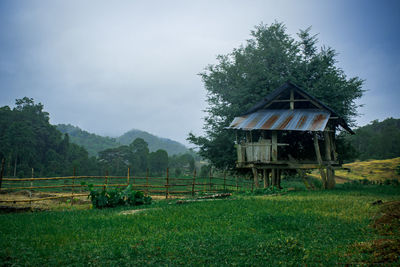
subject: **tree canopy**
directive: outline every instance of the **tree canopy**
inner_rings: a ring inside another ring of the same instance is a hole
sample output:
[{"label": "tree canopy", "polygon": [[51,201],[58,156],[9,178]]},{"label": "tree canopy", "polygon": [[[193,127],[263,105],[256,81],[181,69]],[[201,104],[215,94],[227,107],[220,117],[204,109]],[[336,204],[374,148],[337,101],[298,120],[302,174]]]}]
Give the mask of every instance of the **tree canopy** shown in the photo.
[{"label": "tree canopy", "polygon": [[16,101],[16,105],[14,109],[6,106],[0,108],[0,157],[7,160],[5,175],[12,176],[31,176],[32,167],[36,175],[70,175],[75,167],[82,173],[87,173],[97,169],[96,160],[93,158],[89,158],[86,150],[80,146],[70,143],[68,134],[62,135],[54,126],[49,123],[49,114],[43,110],[43,104],[36,104],[32,98],[25,97]]},{"label": "tree canopy", "polygon": [[342,69],[338,67],[336,58],[337,54],[333,48],[325,47],[318,49],[317,45],[318,41],[317,36],[311,34],[311,27],[300,31],[297,40],[288,34],[283,23],[274,23],[270,25],[259,24],[251,33],[251,38],[243,45],[226,55],[217,56],[218,63],[207,66],[200,75],[207,91],[207,115],[204,122],[205,136],[196,136],[190,133],[188,140],[199,147],[200,155],[210,160],[213,165],[219,168],[233,167],[236,157],[234,149],[234,133],[223,129],[232,121],[235,116],[242,114],[268,94],[288,80],[292,81],[326,104],[333,109],[351,125],[357,113],[356,99],[361,97],[363,93],[362,86],[364,81],[357,77],[348,78]]}]

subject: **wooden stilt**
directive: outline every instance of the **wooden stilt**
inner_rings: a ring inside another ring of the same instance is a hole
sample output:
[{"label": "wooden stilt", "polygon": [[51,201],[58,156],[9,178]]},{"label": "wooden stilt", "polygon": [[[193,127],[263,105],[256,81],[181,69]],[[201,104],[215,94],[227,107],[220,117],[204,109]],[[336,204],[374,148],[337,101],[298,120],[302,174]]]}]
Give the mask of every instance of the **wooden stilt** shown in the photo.
[{"label": "wooden stilt", "polygon": [[327,188],[331,189],[335,187],[335,184],[334,171],[331,165],[332,145],[330,133],[328,131],[324,131],[325,155],[327,163],[328,162],[326,170],[327,180]]},{"label": "wooden stilt", "polygon": [[276,169],[272,169],[271,178],[271,182],[272,186],[276,186],[276,176],[277,172],[276,172],[277,170]]},{"label": "wooden stilt", "polygon": [[256,168],[252,168],[253,175],[254,179],[254,184],[256,188],[259,188],[258,176],[258,172]]},{"label": "wooden stilt", "polygon": [[319,166],[319,170],[320,172],[323,185],[323,188],[326,189],[327,187],[327,181],[326,174],[324,170],[323,163],[319,147],[318,140],[318,136],[316,132],[314,132],[314,146],[317,159]]},{"label": "wooden stilt", "polygon": [[264,188],[270,187],[269,186],[269,170],[265,169],[263,169],[263,174]]},{"label": "wooden stilt", "polygon": [[276,175],[277,183],[277,187],[281,189],[281,175],[282,171],[281,169],[277,169],[277,177]]}]

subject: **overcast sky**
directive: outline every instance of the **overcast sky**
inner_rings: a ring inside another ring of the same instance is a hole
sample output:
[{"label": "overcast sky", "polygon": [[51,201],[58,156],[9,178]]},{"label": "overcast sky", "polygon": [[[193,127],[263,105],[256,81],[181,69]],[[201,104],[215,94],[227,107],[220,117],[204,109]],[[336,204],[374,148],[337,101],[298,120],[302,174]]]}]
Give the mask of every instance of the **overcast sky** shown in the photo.
[{"label": "overcast sky", "polygon": [[293,37],[300,30],[312,25],[313,33],[318,33],[319,45],[331,46],[339,53],[338,64],[349,77],[357,76],[366,80],[364,89],[368,90],[358,103],[366,105],[358,110],[363,114],[357,119],[358,125],[364,125],[375,119],[381,120],[390,117],[400,118],[400,31],[400,1],[351,1],[310,1],[221,1],[66,1],[45,0],[35,1],[0,1],[0,106],[14,106],[15,99],[27,96],[45,105],[53,124],[68,123],[101,135],[117,136],[133,128],[143,130],[187,144],[186,138],[189,132],[202,133],[206,91],[198,74],[209,64],[216,63],[216,55],[227,54],[245,42],[254,26],[263,23],[283,22]]}]

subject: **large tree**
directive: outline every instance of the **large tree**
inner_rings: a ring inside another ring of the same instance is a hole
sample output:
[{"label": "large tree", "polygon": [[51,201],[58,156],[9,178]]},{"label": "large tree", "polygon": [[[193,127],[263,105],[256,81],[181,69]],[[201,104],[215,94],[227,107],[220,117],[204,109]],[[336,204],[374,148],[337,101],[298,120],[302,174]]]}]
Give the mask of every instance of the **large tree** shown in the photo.
[{"label": "large tree", "polygon": [[327,47],[317,48],[318,41],[316,35],[311,34],[311,28],[300,30],[297,39],[287,34],[285,26],[281,23],[274,23],[269,26],[263,24],[256,26],[246,44],[225,55],[217,56],[218,63],[207,66],[204,72],[200,73],[207,92],[207,106],[204,128],[206,136],[196,136],[190,133],[188,140],[199,147],[199,151],[202,156],[210,160],[213,165],[219,168],[233,167],[236,158],[234,148],[234,133],[224,129],[234,118],[247,110],[273,90],[289,80],[300,86],[314,96],[332,108],[351,125],[357,113],[356,99],[361,97],[363,93],[362,87],[363,81],[357,77],[348,78],[341,68],[337,66],[336,53],[334,49]]}]

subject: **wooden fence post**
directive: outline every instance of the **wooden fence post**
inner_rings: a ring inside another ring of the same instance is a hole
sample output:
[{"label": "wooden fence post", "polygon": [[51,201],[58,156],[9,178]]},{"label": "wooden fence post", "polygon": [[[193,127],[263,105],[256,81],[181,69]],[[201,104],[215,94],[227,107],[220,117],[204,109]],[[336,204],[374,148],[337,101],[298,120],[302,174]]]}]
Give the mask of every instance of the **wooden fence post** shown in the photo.
[{"label": "wooden fence post", "polygon": [[148,188],[148,184],[149,174],[149,170],[147,167],[146,172],[146,196],[148,196],[149,191]]},{"label": "wooden fence post", "polygon": [[130,182],[130,169],[128,166],[127,179],[127,186],[129,186]]},{"label": "wooden fence post", "polygon": [[134,171],[132,171],[132,176],[133,184],[133,188],[135,185],[135,180]]},{"label": "wooden fence post", "polygon": [[74,190],[76,175],[76,167],[74,167],[73,170],[73,177],[74,175],[72,182],[72,186],[71,201],[71,206],[73,205],[74,195]]},{"label": "wooden fence post", "polygon": [[166,186],[165,184],[166,190],[166,199],[168,199],[169,191],[169,170],[167,167],[166,172]]},{"label": "wooden fence post", "polygon": [[193,177],[192,186],[192,197],[194,197],[195,191],[195,183],[196,173],[196,169],[194,169]]},{"label": "wooden fence post", "polygon": [[209,179],[209,190],[211,193],[212,185],[212,168],[210,168]]},{"label": "wooden fence post", "polygon": [[[30,187],[29,196],[29,197],[31,201],[32,195],[33,179],[34,177],[34,170],[35,169],[31,168],[31,180],[32,178],[30,185],[31,189]],[[30,204],[32,210],[32,201],[31,202],[30,200]]]},{"label": "wooden fence post", "polygon": [[226,170],[224,173],[224,182],[223,186],[225,187],[223,187],[225,192],[226,188]]},{"label": "wooden fence post", "polygon": [[3,157],[2,159],[1,165],[0,176],[0,190],[1,188],[3,178],[4,172],[5,159]]},{"label": "wooden fence post", "polygon": [[236,176],[236,191],[238,191],[238,176]]},{"label": "wooden fence post", "polygon": [[105,182],[103,188],[104,191],[106,188],[107,183],[108,185],[108,170],[106,170],[105,177]]}]

